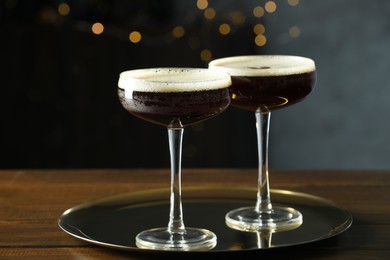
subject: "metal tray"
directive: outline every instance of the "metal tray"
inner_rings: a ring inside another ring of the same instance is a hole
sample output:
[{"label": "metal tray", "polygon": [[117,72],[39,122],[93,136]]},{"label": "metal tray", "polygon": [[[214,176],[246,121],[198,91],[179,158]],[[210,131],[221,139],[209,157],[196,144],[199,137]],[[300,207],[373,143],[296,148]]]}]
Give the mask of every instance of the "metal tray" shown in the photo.
[{"label": "metal tray", "polygon": [[[259,250],[300,245],[326,239],[339,234],[349,228],[353,221],[350,213],[345,209],[326,199],[312,195],[284,190],[271,190],[271,198],[274,205],[287,205],[300,211],[303,216],[303,224],[297,228],[292,230],[274,233],[261,232],[243,232],[231,229],[224,222],[225,214],[230,210],[238,207],[255,205],[256,189],[243,189],[206,187],[208,188],[186,188],[182,189],[184,224],[189,227],[201,227],[213,231],[217,236],[217,246],[206,252],[225,252]],[[135,247],[135,237],[140,231],[156,227],[167,227],[169,211],[169,189],[159,189],[122,194],[85,203],[66,210],[59,218],[58,225],[65,232],[79,239],[98,245],[106,247],[137,252],[163,252],[158,250],[142,249]]]}]

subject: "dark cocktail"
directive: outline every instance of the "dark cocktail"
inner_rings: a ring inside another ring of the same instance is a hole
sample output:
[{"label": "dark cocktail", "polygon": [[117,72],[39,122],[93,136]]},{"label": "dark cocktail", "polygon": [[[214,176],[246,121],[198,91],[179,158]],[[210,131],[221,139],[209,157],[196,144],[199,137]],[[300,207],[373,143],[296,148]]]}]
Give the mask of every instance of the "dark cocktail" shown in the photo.
[{"label": "dark cocktail", "polygon": [[292,229],[302,224],[303,218],[301,212],[286,206],[273,207],[270,198],[268,170],[268,143],[270,116],[272,110],[279,109],[300,102],[311,93],[315,85],[316,77],[316,70],[314,61],[304,57],[284,55],[253,55],[249,56],[239,56],[217,59],[209,63],[209,69],[227,72],[232,76],[231,97],[231,106],[255,113],[256,121],[258,144],[259,168],[257,200],[255,207],[246,207],[233,210],[227,213],[225,219],[228,226],[235,229],[249,231],[271,230],[276,231]]},{"label": "dark cocktail", "polygon": [[118,94],[122,105],[131,114],[144,120],[167,127],[168,132],[171,162],[171,177],[170,210],[168,226],[155,228],[143,231],[136,236],[136,245],[141,248],[165,250],[180,250],[184,251],[195,250],[206,250],[211,249],[217,244],[217,237],[213,232],[205,229],[188,227],[184,226],[181,197],[181,171],[182,139],[185,126],[198,123],[216,116],[225,110],[230,103],[229,88],[231,84],[231,79],[228,73],[194,68],[158,68],[154,69],[143,69],[121,72],[118,84]]},{"label": "dark cocktail", "polygon": [[232,102],[232,106],[245,110],[248,110],[255,113],[259,108],[264,111],[268,111],[285,107],[296,103],[302,100],[313,90],[315,78],[315,72],[309,72],[296,75],[276,76],[258,76],[260,77],[253,76],[247,77],[233,76],[232,94],[233,98]]},{"label": "dark cocktail", "polygon": [[132,98],[127,98],[125,94],[125,90],[119,88],[118,92],[120,100],[125,109],[135,116],[153,123],[168,126],[179,119],[180,123],[184,126],[190,125],[207,119],[222,112],[230,101],[229,93],[227,88],[212,89],[206,90],[198,90],[175,92],[160,92],[134,91],[132,93]]}]

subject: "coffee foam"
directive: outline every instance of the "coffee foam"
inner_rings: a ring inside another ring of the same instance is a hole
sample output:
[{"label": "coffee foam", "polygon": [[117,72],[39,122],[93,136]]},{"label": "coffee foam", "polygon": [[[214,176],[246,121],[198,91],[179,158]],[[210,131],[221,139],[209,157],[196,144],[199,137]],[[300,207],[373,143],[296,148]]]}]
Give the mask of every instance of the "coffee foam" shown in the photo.
[{"label": "coffee foam", "polygon": [[123,89],[127,92],[129,91],[158,92],[181,92],[194,91],[218,89],[227,87],[231,85],[231,80],[230,75],[226,72],[213,71],[208,69],[196,68],[149,68],[147,69],[140,69],[124,71],[120,75],[118,83],[118,87]]},{"label": "coffee foam", "polygon": [[300,74],[311,72],[315,71],[315,65],[314,61],[308,58],[298,56],[282,55],[248,55],[246,56],[236,56],[218,59],[214,60],[209,63],[209,68],[228,72],[232,76],[276,76]]}]

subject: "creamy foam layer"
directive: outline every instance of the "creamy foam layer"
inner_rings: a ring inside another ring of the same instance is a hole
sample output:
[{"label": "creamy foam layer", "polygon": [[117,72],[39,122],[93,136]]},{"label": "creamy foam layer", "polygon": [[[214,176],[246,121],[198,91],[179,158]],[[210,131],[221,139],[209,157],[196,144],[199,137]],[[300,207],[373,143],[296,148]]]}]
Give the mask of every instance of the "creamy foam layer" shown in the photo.
[{"label": "creamy foam layer", "polygon": [[208,69],[196,68],[152,68],[148,69],[140,69],[125,71],[120,74],[118,83],[118,87],[123,89],[127,92],[128,91],[157,92],[181,92],[207,90],[225,88],[231,85],[231,80],[230,75],[226,72],[213,71]]},{"label": "creamy foam layer", "polygon": [[315,71],[315,64],[313,60],[305,57],[285,55],[248,55],[246,56],[236,56],[218,59],[214,60],[209,63],[209,68],[221,71],[226,71],[232,76],[279,76],[286,75],[301,74]]}]

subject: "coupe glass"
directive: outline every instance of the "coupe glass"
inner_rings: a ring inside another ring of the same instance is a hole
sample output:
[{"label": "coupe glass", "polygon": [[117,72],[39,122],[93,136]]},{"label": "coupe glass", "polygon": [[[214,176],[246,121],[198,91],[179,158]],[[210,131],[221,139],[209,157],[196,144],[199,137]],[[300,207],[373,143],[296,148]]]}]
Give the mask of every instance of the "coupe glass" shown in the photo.
[{"label": "coupe glass", "polygon": [[256,118],[256,122],[258,145],[258,158],[259,159],[257,201],[254,206],[235,209],[227,213],[225,219],[228,226],[234,229],[246,231],[272,230],[277,231],[292,229],[302,224],[303,218],[300,212],[288,206],[273,206],[271,202],[269,183],[268,158],[268,142],[271,111],[289,106],[301,101],[311,93],[315,85],[316,77],[316,70],[314,60],[305,57],[285,55],[251,55],[243,56],[228,57],[214,60],[209,63],[209,68],[218,71],[228,72],[232,76],[231,97],[231,106],[254,113]]},{"label": "coupe glass", "polygon": [[180,250],[184,251],[195,250],[208,250],[214,248],[217,242],[217,236],[211,231],[201,228],[186,227],[183,218],[181,192],[181,175],[182,141],[184,128],[189,125],[198,123],[218,115],[224,111],[230,103],[230,97],[228,88],[231,84],[231,79],[229,74],[225,72],[212,71],[204,68],[149,68],[125,71],[120,74],[118,85],[118,93],[121,104],[130,114],[146,121],[166,127],[168,131],[171,169],[170,204],[169,221],[167,227],[159,227],[143,231],[136,236],[136,245],[140,248],[164,250]]}]

